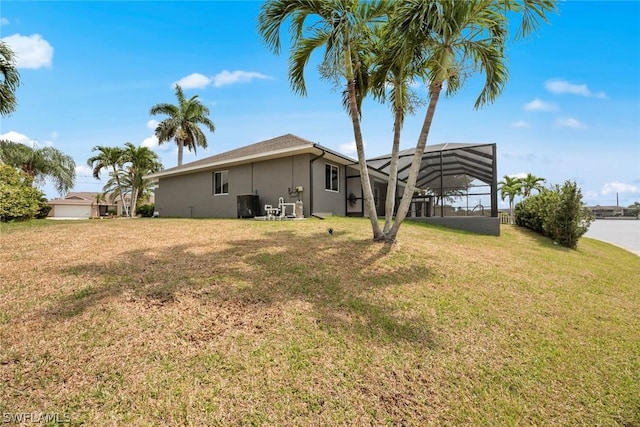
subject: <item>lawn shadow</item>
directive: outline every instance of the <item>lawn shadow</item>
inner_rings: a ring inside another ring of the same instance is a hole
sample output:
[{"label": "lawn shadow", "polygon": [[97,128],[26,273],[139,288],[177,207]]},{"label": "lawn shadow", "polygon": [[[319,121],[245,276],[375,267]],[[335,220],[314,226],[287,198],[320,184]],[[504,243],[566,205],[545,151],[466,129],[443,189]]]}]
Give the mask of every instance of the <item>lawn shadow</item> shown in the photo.
[{"label": "lawn shadow", "polygon": [[79,290],[62,296],[47,310],[47,314],[59,319],[73,317],[113,297],[123,297],[147,305],[161,306],[179,301],[184,294],[214,306],[231,304],[249,309],[266,305],[284,305],[293,301],[303,301],[310,307],[317,323],[328,328],[344,329],[369,339],[388,341],[401,340],[434,347],[432,325],[425,317],[404,313],[392,298],[384,295],[387,290],[433,276],[428,266],[397,261],[394,257],[399,254],[391,246],[372,242],[368,239],[356,240],[346,231],[300,235],[292,230],[262,233],[258,239],[231,240],[217,251],[202,245],[181,245],[127,251],[110,262],[94,262],[59,269],[61,276],[80,276],[87,280],[87,285]]}]

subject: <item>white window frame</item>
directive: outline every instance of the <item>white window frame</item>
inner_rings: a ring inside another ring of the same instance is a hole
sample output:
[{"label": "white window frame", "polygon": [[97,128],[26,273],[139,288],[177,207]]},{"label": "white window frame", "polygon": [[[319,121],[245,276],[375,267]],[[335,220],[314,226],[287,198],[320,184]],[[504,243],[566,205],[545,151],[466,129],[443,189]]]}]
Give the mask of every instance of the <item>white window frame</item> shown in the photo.
[{"label": "white window frame", "polygon": [[[337,166],[333,164],[327,163],[325,163],[325,191],[339,193],[340,187],[340,168]],[[336,189],[331,188],[327,188],[327,172],[331,173],[330,177],[329,184],[331,186],[333,181],[331,178],[333,174],[332,172],[335,168],[337,178],[336,183]]]},{"label": "white window frame", "polygon": [[[228,170],[225,170],[221,171],[215,171],[213,174],[213,195],[215,196],[219,196],[228,195],[229,193],[229,175]],[[222,180],[226,175],[226,192],[224,192],[224,179],[221,184],[221,188],[222,192],[216,192],[217,188],[216,187],[216,177],[219,173],[220,175]]]}]

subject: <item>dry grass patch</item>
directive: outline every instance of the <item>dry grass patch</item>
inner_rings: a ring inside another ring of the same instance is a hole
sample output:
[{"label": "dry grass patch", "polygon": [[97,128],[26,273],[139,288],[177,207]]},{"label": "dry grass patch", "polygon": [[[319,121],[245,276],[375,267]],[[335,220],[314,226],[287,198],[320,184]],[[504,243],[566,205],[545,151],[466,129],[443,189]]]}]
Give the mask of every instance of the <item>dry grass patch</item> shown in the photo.
[{"label": "dry grass patch", "polygon": [[371,243],[367,220],[334,218],[326,221],[266,222],[239,220],[190,220],[164,219],[34,223],[1,225],[0,371],[0,413],[41,412],[71,414],[72,425],[333,425],[337,424],[446,425],[576,425],[640,425],[640,290],[637,285],[640,258],[607,244],[583,238],[576,252],[560,249],[539,236],[508,226],[499,239],[407,223],[398,244],[392,247]]}]

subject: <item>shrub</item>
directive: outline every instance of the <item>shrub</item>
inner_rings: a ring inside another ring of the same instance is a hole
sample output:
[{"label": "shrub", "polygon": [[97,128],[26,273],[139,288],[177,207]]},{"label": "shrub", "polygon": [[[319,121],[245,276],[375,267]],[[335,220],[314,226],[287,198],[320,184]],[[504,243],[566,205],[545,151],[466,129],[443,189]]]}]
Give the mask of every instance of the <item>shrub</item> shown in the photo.
[{"label": "shrub", "polygon": [[41,200],[44,196],[42,192],[32,186],[33,179],[23,172],[18,170],[11,166],[0,163],[0,221],[6,222],[14,220],[26,220],[34,218],[37,214],[41,207]]},{"label": "shrub", "polygon": [[154,204],[144,204],[139,206],[136,210],[136,214],[138,214],[142,216],[143,217],[152,217],[154,213],[155,209],[155,208]]},{"label": "shrub", "polygon": [[40,201],[40,206],[36,216],[37,219],[43,219],[47,217],[52,208],[53,207],[48,204],[48,202],[46,198],[42,197]]},{"label": "shrub", "polygon": [[562,187],[557,186],[551,189],[545,189],[540,194],[528,197],[516,206],[515,210],[516,224],[540,233],[551,238],[558,243],[569,248],[575,248],[579,239],[587,230],[593,219],[590,213],[583,205],[581,191],[574,182],[566,181]]}]

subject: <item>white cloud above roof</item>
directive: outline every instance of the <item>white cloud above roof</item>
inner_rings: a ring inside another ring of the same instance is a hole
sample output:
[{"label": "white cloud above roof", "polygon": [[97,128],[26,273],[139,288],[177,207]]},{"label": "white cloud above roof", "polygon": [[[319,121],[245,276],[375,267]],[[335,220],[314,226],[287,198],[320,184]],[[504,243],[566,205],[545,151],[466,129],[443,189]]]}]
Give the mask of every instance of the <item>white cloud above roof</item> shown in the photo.
[{"label": "white cloud above roof", "polygon": [[47,40],[43,39],[41,35],[35,34],[28,36],[23,36],[18,33],[2,38],[10,47],[14,52],[16,56],[16,68],[37,69],[44,67],[51,68],[54,50]]},{"label": "white cloud above roof", "polygon": [[524,110],[529,111],[556,111],[559,109],[557,105],[553,103],[545,102],[537,98],[524,105]]},{"label": "white cloud above roof", "polygon": [[[350,143],[346,143],[342,144],[339,145],[339,152],[343,153],[343,154],[355,156],[357,155],[357,150],[355,141],[351,141]],[[366,142],[363,141],[363,144],[366,149]]]},{"label": "white cloud above roof", "polygon": [[76,176],[81,177],[92,177],[93,172],[92,168],[88,166],[85,164],[77,164],[75,168],[75,170]]},{"label": "white cloud above roof", "polygon": [[615,193],[627,193],[636,194],[640,193],[640,187],[630,184],[623,183],[617,182],[611,182],[609,183],[605,183],[601,191],[601,194],[604,195]]},{"label": "white cloud above roof", "polygon": [[606,98],[606,94],[603,92],[594,93],[588,88],[586,84],[574,84],[569,82],[565,80],[549,80],[545,82],[545,88],[550,92],[556,94],[574,94],[583,96],[587,97]]}]

